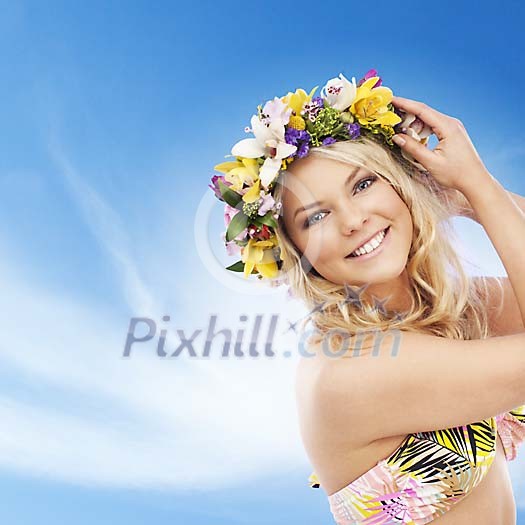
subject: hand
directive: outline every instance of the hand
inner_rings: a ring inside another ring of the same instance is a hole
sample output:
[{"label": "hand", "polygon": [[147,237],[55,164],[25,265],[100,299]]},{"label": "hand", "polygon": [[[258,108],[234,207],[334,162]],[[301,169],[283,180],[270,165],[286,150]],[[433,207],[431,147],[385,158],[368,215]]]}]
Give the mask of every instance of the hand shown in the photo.
[{"label": "hand", "polygon": [[491,176],[478,154],[468,134],[461,121],[439,112],[423,103],[409,99],[395,96],[392,100],[393,105],[406,112],[413,113],[429,126],[440,141],[433,151],[406,134],[396,134],[393,139],[397,144],[396,137],[401,137],[406,140],[403,145],[398,143],[399,147],[413,156],[415,160],[423,166],[441,186],[462,191],[469,187],[480,183],[480,177],[491,177]]}]

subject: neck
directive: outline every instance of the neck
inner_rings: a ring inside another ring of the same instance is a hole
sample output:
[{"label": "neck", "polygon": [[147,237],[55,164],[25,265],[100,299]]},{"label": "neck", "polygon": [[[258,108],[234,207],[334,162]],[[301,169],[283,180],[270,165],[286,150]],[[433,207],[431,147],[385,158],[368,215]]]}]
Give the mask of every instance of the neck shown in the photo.
[{"label": "neck", "polygon": [[383,308],[389,312],[398,312],[403,313],[408,311],[412,304],[413,296],[411,292],[410,282],[406,268],[402,272],[395,280],[382,283],[374,283],[367,287],[363,294],[367,299],[371,300],[375,298],[381,301],[386,300],[383,304]]}]

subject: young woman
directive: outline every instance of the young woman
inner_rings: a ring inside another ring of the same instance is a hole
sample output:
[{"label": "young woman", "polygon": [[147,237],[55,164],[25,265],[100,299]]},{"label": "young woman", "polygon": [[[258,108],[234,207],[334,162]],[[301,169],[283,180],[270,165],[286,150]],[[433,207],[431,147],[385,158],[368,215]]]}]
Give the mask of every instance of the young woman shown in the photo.
[{"label": "young woman", "polygon": [[[485,167],[461,122],[417,101],[394,96],[372,69],[357,83],[342,77],[330,80],[316,99],[301,89],[259,107],[251,122],[255,138],[242,140],[231,149],[235,160],[214,167],[226,175],[213,177],[211,189],[225,203],[226,243],[229,254],[240,253],[242,259],[227,269],[283,283],[311,309],[312,329],[298,365],[296,387],[298,412],[304,446],[315,470],[309,479],[311,487],[325,489],[334,519],[339,525],[438,524],[513,525],[516,521],[516,509],[507,466],[525,437],[525,242],[525,214]],[[483,226],[505,266],[509,278],[474,278],[467,276],[453,244],[454,232],[448,219],[457,212],[475,219]],[[440,140],[432,151],[425,145],[431,132]]]},{"label": "young woman", "polygon": [[[384,147],[371,140],[341,142],[312,150],[307,157],[295,161],[282,177],[275,195],[283,202],[278,231],[285,267],[295,294],[311,305],[324,303],[324,308],[312,317],[317,331],[298,367],[297,397],[303,443],[315,469],[310,485],[326,490],[334,517],[339,524],[423,523],[509,525],[515,523],[515,504],[506,461],[515,456],[515,448],[525,435],[525,315],[524,243],[515,241],[525,237],[525,216],[483,164],[461,122],[416,101],[395,97],[392,104],[418,116],[440,139],[433,152],[406,134],[402,148],[413,156],[443,188],[441,196],[431,193],[427,175],[414,180]],[[450,214],[453,191],[460,191],[492,241],[511,281],[467,279],[442,222]],[[361,287],[362,292],[348,309],[345,284]],[[396,354],[392,354],[393,338],[384,335],[398,326]]]}]

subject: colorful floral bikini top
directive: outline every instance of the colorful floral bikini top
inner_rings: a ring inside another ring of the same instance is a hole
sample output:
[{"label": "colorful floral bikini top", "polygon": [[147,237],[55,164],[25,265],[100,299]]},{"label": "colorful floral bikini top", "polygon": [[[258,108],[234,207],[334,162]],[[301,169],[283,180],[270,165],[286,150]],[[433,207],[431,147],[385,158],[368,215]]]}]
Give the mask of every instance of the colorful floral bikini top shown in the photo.
[{"label": "colorful floral bikini top", "polygon": [[[503,444],[507,461],[516,458],[518,446],[525,440],[525,404],[515,409],[480,422],[448,429],[409,434],[395,452],[385,459],[380,460],[374,467],[343,488],[328,497],[331,511],[338,525],[386,525],[401,524],[424,525],[442,515],[477,486],[488,471],[496,455],[497,433]],[[311,488],[320,488],[320,482],[313,472],[308,479]]]}]

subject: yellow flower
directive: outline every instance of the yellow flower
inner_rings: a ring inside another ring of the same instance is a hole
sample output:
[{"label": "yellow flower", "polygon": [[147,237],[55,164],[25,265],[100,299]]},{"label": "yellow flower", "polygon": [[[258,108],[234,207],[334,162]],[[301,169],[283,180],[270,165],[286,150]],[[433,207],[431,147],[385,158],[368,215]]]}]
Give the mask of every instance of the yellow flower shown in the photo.
[{"label": "yellow flower", "polygon": [[224,162],[215,166],[214,169],[225,174],[225,179],[232,184],[231,189],[238,192],[243,188],[243,182],[250,186],[254,184],[259,178],[259,166],[256,159],[250,158],[238,157],[241,160]]},{"label": "yellow flower", "polygon": [[354,114],[361,125],[373,125],[394,126],[403,120],[386,106],[392,101],[393,92],[388,88],[383,86],[372,88],[380,78],[376,76],[368,79],[360,86],[357,89],[356,96],[350,108],[351,113]]},{"label": "yellow flower", "polygon": [[306,128],[306,124],[304,120],[301,116],[295,115],[291,115],[287,126],[298,130],[303,130]]},{"label": "yellow flower", "polygon": [[250,239],[242,252],[242,260],[245,264],[244,271],[244,277],[246,278],[252,273],[253,269],[260,273],[263,277],[272,278],[276,276],[278,272],[278,268],[272,248],[276,245],[276,237],[272,236],[269,240],[258,240]]},{"label": "yellow flower", "polygon": [[260,180],[257,180],[253,186],[243,195],[242,200],[247,203],[252,203],[260,199]]},{"label": "yellow flower", "polygon": [[295,157],[293,157],[289,159],[283,159],[281,164],[281,168],[280,169],[284,171],[285,170],[286,170],[289,165],[295,160]]},{"label": "yellow flower", "polygon": [[318,87],[318,86],[314,87],[308,95],[303,89],[300,88],[295,91],[295,93],[290,92],[285,96],[281,98],[281,101],[287,104],[295,113],[295,115],[300,116],[303,108],[305,104],[310,102],[314,94]]}]

